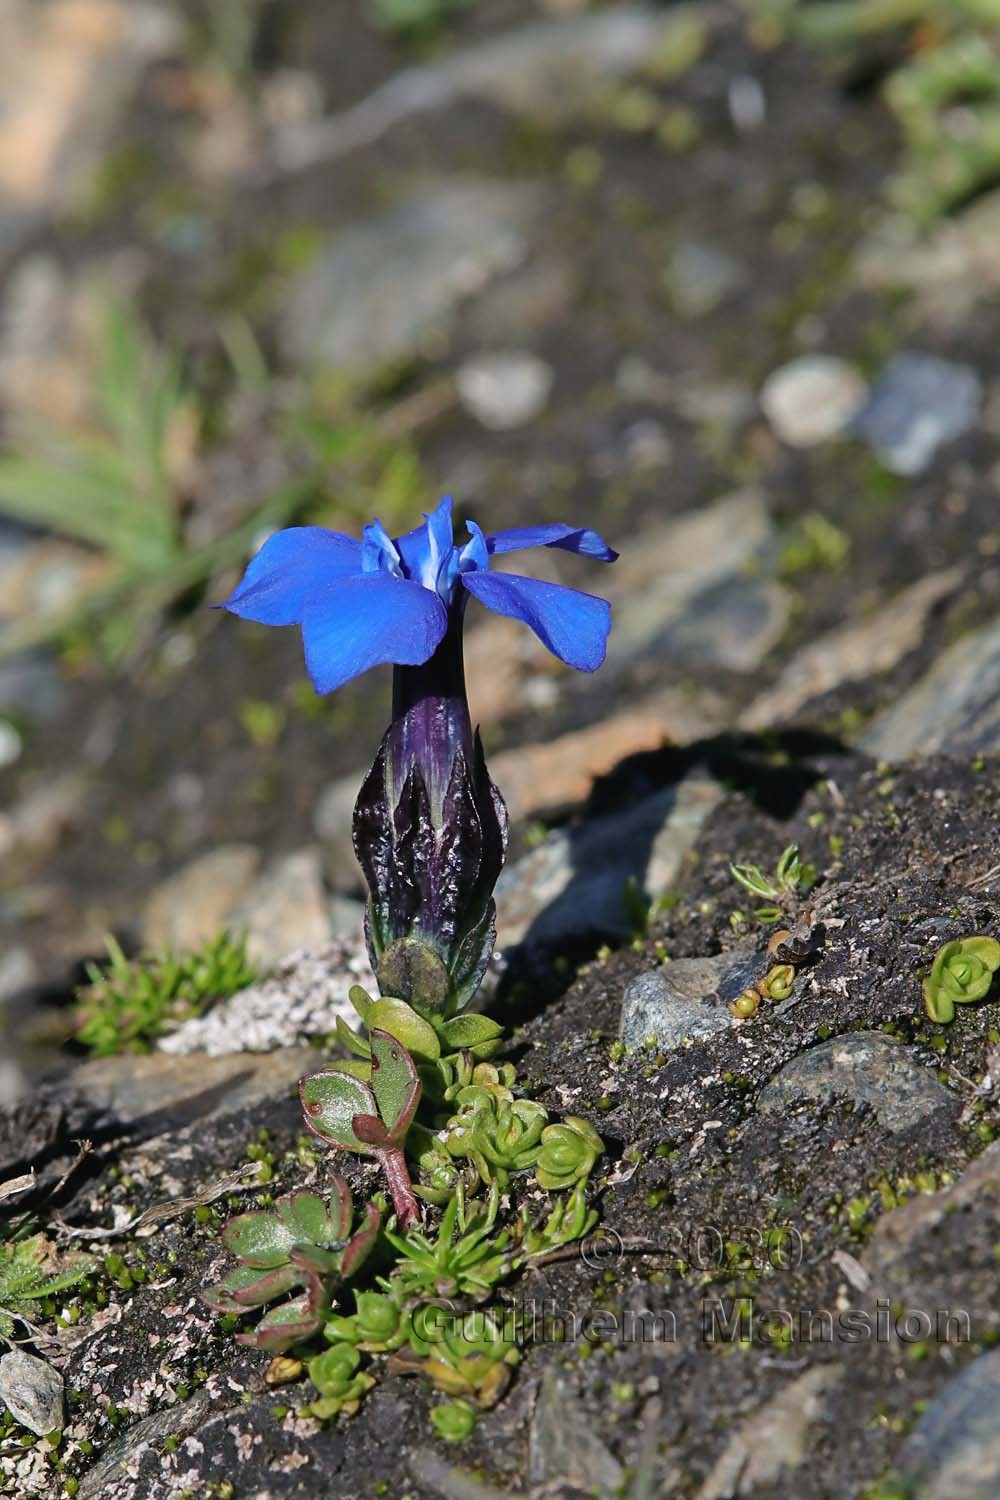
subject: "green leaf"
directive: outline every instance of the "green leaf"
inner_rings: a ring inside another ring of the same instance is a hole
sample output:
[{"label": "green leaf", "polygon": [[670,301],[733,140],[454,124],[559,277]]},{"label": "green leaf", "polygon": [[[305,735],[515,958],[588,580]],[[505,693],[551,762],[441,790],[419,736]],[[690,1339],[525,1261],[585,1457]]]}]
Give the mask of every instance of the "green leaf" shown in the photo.
[{"label": "green leaf", "polygon": [[354,1008],[363,1021],[367,1022],[367,1015],[372,1005],[376,1003],[363,986],[356,984],[349,989],[348,997]]},{"label": "green leaf", "polygon": [[297,1240],[320,1246],[328,1245],[338,1238],[337,1234],[324,1201],[316,1195],[306,1191],[299,1191],[275,1200],[275,1210]]},{"label": "green leaf", "polygon": [[265,1268],[284,1264],[288,1258],[288,1252],[295,1242],[295,1236],[285,1223],[275,1214],[268,1212],[253,1212],[233,1218],[223,1227],[222,1238],[228,1249],[248,1266]]},{"label": "green leaf", "polygon": [[395,1140],[402,1140],[414,1115],[421,1093],[421,1084],[413,1061],[406,1049],[393,1035],[374,1028],[370,1033],[373,1056],[372,1088],[378,1105],[378,1111],[390,1136]]},{"label": "green leaf", "polygon": [[425,1061],[435,1061],[441,1054],[441,1045],[434,1027],[416,1013],[406,1002],[393,998],[383,998],[374,1002],[370,1007],[365,1018],[369,1030],[378,1029],[397,1039],[411,1055]]},{"label": "green leaf", "polygon": [[365,1084],[340,1067],[304,1077],[300,1082],[299,1092],[307,1126],[315,1134],[335,1146],[366,1153],[371,1149],[357,1138],[351,1123],[355,1115],[376,1114],[377,1108],[373,1094]]},{"label": "green leaf", "polygon": [[344,1048],[358,1057],[366,1060],[370,1058],[370,1047],[366,1039],[359,1033],[353,1030],[342,1017],[338,1016],[336,1022],[336,1035],[338,1040]]},{"label": "green leaf", "polygon": [[748,865],[742,865],[730,864],[730,871],[733,877],[745,888],[753,894],[774,900],[778,899],[780,892],[763,874],[759,867]]},{"label": "green leaf", "polygon": [[484,1015],[476,1013],[465,1013],[440,1024],[438,1028],[439,1035],[449,1051],[470,1050],[475,1051],[481,1044],[495,1041],[503,1035],[503,1026]]},{"label": "green leaf", "polygon": [[987,936],[972,936],[962,940],[960,945],[963,952],[979,959],[991,973],[1000,968],[1000,944],[994,939]]}]

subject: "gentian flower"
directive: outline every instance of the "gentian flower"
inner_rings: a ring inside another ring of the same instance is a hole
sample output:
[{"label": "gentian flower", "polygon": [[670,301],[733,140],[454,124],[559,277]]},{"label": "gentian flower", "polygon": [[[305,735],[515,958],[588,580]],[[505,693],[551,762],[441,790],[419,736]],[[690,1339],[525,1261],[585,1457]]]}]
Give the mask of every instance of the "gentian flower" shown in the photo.
[{"label": "gentian flower", "polygon": [[492,894],[506,848],[507,810],[487,774],[479,737],[471,731],[462,656],[462,621],[470,594],[497,613],[522,620],[564,663],[591,672],[604,660],[612,613],[606,600],[559,585],[489,569],[492,557],[535,547],[555,547],[609,563],[617,556],[595,531],[556,523],[486,534],[472,521],[464,544],[454,541],[451,498],[447,496],[419,527],[393,540],[377,520],[364,528],[362,541],[316,526],[280,530],[266,542],[223,607],[241,617],[269,625],[301,625],[307,670],[318,694],[329,693],[374,665],[394,664],[393,720],[358,798],[353,840],[371,892],[365,929],[381,992],[401,998],[426,1014],[449,1016],[469,1002],[482,977],[496,935]]}]

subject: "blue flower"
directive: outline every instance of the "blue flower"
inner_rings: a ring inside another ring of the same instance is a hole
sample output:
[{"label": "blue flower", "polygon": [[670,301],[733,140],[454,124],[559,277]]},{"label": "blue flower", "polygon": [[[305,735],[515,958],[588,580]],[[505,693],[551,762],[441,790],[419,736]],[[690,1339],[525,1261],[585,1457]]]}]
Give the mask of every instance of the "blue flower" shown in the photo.
[{"label": "blue flower", "polygon": [[610,563],[617,555],[594,530],[555,523],[484,534],[476,523],[468,522],[469,540],[458,546],[453,539],[452,498],[445,497],[422,525],[393,541],[377,520],[364,528],[363,541],[317,526],[291,527],[273,535],[249,564],[243,579],[222,607],[239,617],[271,625],[301,625],[307,669],[317,693],[327,694],[374,665],[416,666],[427,662],[443,639],[450,619],[460,618],[469,593],[495,612],[526,622],[552,653],[577,670],[594,671],[604,659],[611,620],[610,604],[600,598],[563,586],[490,569],[491,557],[535,547],[555,547]]}]

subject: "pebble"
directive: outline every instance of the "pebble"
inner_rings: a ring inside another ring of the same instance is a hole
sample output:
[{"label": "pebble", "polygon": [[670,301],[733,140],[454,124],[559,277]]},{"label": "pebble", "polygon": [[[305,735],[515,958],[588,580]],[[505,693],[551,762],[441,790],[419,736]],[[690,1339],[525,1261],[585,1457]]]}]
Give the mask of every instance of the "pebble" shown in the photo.
[{"label": "pebble", "polygon": [[918,476],[929,467],[939,448],[975,427],[983,397],[982,382],[974,369],[928,353],[901,353],[891,358],[852,424],[853,430],[864,439],[890,471],[902,476]]},{"label": "pebble", "polygon": [[1000,1407],[1000,1349],[991,1349],[974,1359],[949,1379],[920,1416],[901,1449],[896,1464],[907,1496],[914,1500],[995,1500],[1000,1491],[1000,1427],[997,1422],[997,1412]]},{"label": "pebble", "polygon": [[627,1047],[638,1047],[651,1042],[664,1051],[677,1050],[688,1040],[699,1040],[728,1029],[736,1023],[728,1008],[729,1003],[762,975],[764,964],[759,954],[735,959],[732,953],[710,957],[681,959],[634,977],[625,987],[618,1036]]},{"label": "pebble", "polygon": [[891,1041],[880,1033],[860,1031],[824,1042],[810,1048],[786,1064],[766,1086],[758,1099],[758,1107],[765,1112],[784,1113],[791,1102],[804,1097],[825,1102],[842,1097],[871,1106],[884,1127],[895,1134],[917,1124],[941,1107],[955,1105],[955,1096],[925,1067],[916,1061],[904,1044]]},{"label": "pebble", "polygon": [[41,1358],[17,1348],[0,1358],[0,1400],[18,1423],[37,1435],[44,1436],[62,1429],[64,1406],[64,1386],[62,1376]]},{"label": "pebble", "polygon": [[940,752],[960,756],[1000,750],[1000,623],[994,622],[957,640],[934,663],[925,676],[873,721],[859,743],[861,748],[876,758],[890,761],[903,759],[913,753],[927,755]]},{"label": "pebble", "polygon": [[554,379],[554,370],[543,360],[525,350],[480,354],[462,362],[456,373],[456,388],[461,404],[484,427],[492,431],[507,431],[526,425],[542,414],[549,399]]},{"label": "pebble", "polygon": [[759,399],[761,408],[777,437],[790,447],[804,449],[814,447],[841,434],[862,405],[866,394],[866,385],[863,377],[855,367],[834,356],[819,354],[803,355],[771,373],[761,389]]}]

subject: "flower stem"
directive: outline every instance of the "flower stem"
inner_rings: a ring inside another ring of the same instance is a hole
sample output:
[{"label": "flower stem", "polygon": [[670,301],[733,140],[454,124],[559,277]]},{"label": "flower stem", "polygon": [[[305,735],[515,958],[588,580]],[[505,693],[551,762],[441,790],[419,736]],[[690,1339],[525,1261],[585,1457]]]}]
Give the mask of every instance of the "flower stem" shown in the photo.
[{"label": "flower stem", "polygon": [[397,1220],[401,1228],[408,1229],[421,1221],[420,1205],[413,1191],[404,1154],[402,1148],[390,1148],[377,1153],[379,1161],[387,1179]]}]

